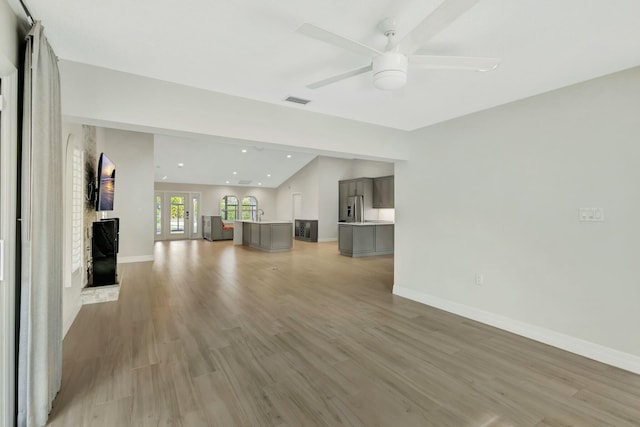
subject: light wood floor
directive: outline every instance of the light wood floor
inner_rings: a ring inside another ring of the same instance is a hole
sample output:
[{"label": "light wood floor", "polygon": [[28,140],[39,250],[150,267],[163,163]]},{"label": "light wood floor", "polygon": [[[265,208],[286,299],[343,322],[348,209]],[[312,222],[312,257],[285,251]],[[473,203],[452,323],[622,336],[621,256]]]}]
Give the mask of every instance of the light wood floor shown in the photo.
[{"label": "light wood floor", "polygon": [[338,426],[640,426],[640,377],[605,365],[392,295],[393,258],[389,256],[355,259],[339,256],[336,244],[296,242],[292,253],[269,254],[221,242],[196,241],[157,242],[154,262],[124,265],[120,299],[116,302],[84,306],[65,339],[62,389],[54,404],[49,424],[53,426]]}]

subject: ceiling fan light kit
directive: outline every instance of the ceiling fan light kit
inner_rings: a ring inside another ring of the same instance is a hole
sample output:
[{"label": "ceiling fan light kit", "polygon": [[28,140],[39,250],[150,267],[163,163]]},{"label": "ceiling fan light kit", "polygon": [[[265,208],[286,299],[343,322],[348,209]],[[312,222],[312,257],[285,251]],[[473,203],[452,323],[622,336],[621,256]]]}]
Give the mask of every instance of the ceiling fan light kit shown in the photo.
[{"label": "ceiling fan light kit", "polygon": [[396,90],[401,88],[406,84],[407,78],[407,72],[408,60],[406,56],[397,52],[387,52],[374,58],[372,63],[373,79],[373,83],[376,88],[383,90]]},{"label": "ceiling fan light kit", "polygon": [[350,51],[360,54],[373,56],[370,65],[336,75],[307,85],[311,89],[315,89],[371,71],[373,75],[373,86],[382,90],[396,90],[401,88],[406,84],[408,63],[410,61],[416,66],[429,69],[448,69],[486,71],[494,70],[500,61],[494,58],[418,55],[413,54],[425,43],[476,4],[480,0],[444,0],[441,5],[430,14],[399,42],[395,40],[396,28],[396,21],[392,18],[386,18],[377,26],[389,40],[384,52],[308,23],[304,24],[296,31],[301,34]]}]

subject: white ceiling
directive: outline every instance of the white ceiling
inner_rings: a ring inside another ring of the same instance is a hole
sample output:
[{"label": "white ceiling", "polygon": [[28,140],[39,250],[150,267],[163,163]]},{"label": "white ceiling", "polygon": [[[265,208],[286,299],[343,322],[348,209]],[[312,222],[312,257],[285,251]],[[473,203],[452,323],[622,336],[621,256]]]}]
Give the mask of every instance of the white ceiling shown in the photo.
[{"label": "white ceiling", "polygon": [[[266,102],[404,130],[411,130],[625,69],[640,65],[640,0],[480,0],[476,5],[429,41],[418,53],[424,54],[497,57],[503,59],[499,69],[485,73],[465,71],[409,69],[408,84],[402,91],[392,93],[373,89],[369,73],[315,90],[307,89],[305,85],[333,75],[369,64],[371,59],[304,36],[295,31],[301,24],[308,22],[382,50],[386,41],[376,28],[381,19],[394,15],[398,23],[398,38],[402,37],[440,5],[441,0],[246,0],[241,1],[195,0],[184,2],[173,0],[119,0],[80,2],[73,0],[25,0],[34,16],[43,22],[46,33],[57,55],[61,58]],[[169,150],[158,155],[163,168],[169,168],[176,158]],[[310,105],[302,106],[282,101],[289,95],[311,99]],[[275,163],[247,178],[257,182]],[[198,170],[198,175],[187,179],[215,179]],[[184,164],[202,161],[195,152]],[[167,148],[177,144],[161,139]],[[225,168],[215,165],[215,174]],[[17,0],[9,0],[17,11]]]},{"label": "white ceiling", "polygon": [[308,163],[315,158],[316,154],[283,149],[266,148],[261,144],[215,137],[186,138],[156,134],[154,138],[155,182],[198,184],[234,185],[258,187],[276,188]]}]

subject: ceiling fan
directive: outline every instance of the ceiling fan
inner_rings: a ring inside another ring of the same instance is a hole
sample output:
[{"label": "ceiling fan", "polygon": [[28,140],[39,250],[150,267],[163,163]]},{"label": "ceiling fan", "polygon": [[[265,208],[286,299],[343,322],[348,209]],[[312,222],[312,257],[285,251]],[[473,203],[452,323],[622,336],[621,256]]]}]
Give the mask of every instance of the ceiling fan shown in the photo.
[{"label": "ceiling fan", "polygon": [[388,18],[381,21],[378,27],[387,38],[387,47],[382,51],[342,36],[308,23],[303,24],[296,31],[301,34],[356,53],[374,57],[369,65],[345,72],[307,85],[311,89],[315,89],[355,76],[371,71],[373,75],[373,83],[376,88],[384,90],[394,90],[402,88],[406,84],[408,64],[416,65],[422,68],[488,71],[495,69],[501,60],[494,58],[420,55],[413,54],[430,39],[449,25],[456,19],[476,4],[480,0],[444,0],[444,2],[430,14],[400,41],[396,40],[396,21],[392,18]]}]

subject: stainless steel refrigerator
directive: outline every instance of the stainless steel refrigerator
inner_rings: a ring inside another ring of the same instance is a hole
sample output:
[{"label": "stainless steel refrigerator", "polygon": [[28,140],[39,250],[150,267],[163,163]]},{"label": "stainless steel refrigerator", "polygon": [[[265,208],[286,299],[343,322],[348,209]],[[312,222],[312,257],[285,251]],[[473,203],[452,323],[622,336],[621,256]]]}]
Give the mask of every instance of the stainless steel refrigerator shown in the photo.
[{"label": "stainless steel refrigerator", "polygon": [[349,196],[347,199],[347,222],[364,222],[364,195],[358,195],[356,196]]}]

